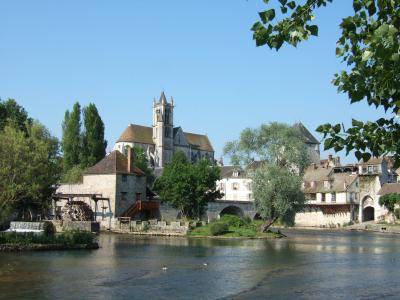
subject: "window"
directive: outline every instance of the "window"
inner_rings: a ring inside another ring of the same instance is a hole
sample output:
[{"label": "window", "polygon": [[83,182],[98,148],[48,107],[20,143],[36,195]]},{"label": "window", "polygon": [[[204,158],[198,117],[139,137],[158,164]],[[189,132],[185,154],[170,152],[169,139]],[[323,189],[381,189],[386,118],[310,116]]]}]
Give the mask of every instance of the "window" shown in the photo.
[{"label": "window", "polygon": [[220,183],[220,188],[221,190],[225,190],[225,183]]},{"label": "window", "polygon": [[326,195],[327,194],[323,193],[321,195],[321,202],[325,202],[326,200]]},{"label": "window", "polygon": [[121,192],[121,201],[127,201],[127,192]]},{"label": "window", "polygon": [[233,177],[238,177],[239,176],[239,172],[238,171],[234,171],[233,173]]},{"label": "window", "polygon": [[232,190],[239,190],[239,183],[235,182],[236,183],[232,183]]},{"label": "window", "polygon": [[331,202],[334,203],[336,202],[336,193],[331,193]]},{"label": "window", "polygon": [[127,175],[125,174],[123,175],[122,176],[122,182],[127,182]]},{"label": "window", "polygon": [[248,195],[248,200],[252,200],[252,194],[250,192]]},{"label": "window", "polygon": [[373,166],[368,166],[368,174],[372,174],[373,172]]},{"label": "window", "polygon": [[330,188],[330,182],[327,180],[325,180],[324,183],[324,187],[328,189]]},{"label": "window", "polygon": [[316,193],[310,193],[309,196],[309,200],[314,201],[316,200]]},{"label": "window", "polygon": [[376,175],[378,172],[378,166],[373,166],[373,171]]},{"label": "window", "polygon": [[246,184],[247,189],[250,191],[252,190],[252,187],[250,182]]}]

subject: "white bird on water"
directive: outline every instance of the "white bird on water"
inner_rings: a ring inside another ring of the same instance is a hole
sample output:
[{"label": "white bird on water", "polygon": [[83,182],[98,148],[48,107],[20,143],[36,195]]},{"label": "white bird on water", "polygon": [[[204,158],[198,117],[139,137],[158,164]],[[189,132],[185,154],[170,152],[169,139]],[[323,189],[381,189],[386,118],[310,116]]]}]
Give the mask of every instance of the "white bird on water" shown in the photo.
[{"label": "white bird on water", "polygon": [[162,268],[163,271],[167,271],[169,269],[164,265]]},{"label": "white bird on water", "polygon": [[204,268],[205,267],[208,267],[208,263],[203,263]]}]

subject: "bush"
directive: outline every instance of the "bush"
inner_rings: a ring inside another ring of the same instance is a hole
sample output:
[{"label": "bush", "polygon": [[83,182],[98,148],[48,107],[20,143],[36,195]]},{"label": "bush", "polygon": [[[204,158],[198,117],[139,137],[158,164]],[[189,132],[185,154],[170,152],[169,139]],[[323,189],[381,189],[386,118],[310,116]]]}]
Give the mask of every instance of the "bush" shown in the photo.
[{"label": "bush", "polygon": [[241,218],[239,216],[231,215],[223,215],[220,220],[223,224],[224,223],[228,224],[228,226],[237,227],[241,227],[245,225],[245,221]]},{"label": "bush", "polygon": [[53,237],[55,235],[56,231],[56,229],[54,225],[52,224],[54,223],[49,222],[45,222],[44,225],[44,235],[48,237]]},{"label": "bush", "polygon": [[90,232],[76,231],[68,231],[70,232],[65,232],[58,235],[49,236],[45,234],[42,235],[33,233],[26,233],[4,232],[0,232],[0,244],[17,244],[21,245],[36,244],[58,244],[67,245],[88,244],[92,244],[95,240],[95,234]]},{"label": "bush", "polygon": [[217,222],[212,224],[211,223],[210,230],[211,235],[215,236],[224,234],[224,233],[228,232],[229,228],[229,226],[227,223]]},{"label": "bush", "polygon": [[400,208],[396,208],[398,209],[395,209],[394,213],[397,219],[400,220]]}]

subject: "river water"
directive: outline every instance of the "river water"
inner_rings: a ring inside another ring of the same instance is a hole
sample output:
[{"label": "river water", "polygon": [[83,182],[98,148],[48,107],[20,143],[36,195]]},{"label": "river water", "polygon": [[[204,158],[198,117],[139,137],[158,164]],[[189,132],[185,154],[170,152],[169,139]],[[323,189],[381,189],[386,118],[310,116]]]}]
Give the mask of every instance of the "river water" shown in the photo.
[{"label": "river water", "polygon": [[[126,235],[100,234],[101,250],[56,252],[0,253],[0,299],[210,299],[400,299],[400,236],[372,233],[320,231],[297,231],[287,230],[288,238],[276,240],[216,240],[202,239],[137,237]],[[168,270],[162,270],[164,265]]]}]

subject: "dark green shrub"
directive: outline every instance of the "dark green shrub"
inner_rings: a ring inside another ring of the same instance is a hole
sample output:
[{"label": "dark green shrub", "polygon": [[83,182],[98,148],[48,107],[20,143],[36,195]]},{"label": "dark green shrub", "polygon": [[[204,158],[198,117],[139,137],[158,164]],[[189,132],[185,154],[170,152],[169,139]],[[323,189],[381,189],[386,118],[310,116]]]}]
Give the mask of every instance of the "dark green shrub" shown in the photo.
[{"label": "dark green shrub", "polygon": [[225,223],[229,225],[229,226],[236,227],[240,227],[245,225],[245,221],[241,218],[239,216],[231,215],[223,215],[220,220],[223,223]]},{"label": "dark green shrub", "polygon": [[44,225],[44,229],[43,227],[44,233],[44,235],[47,237],[53,237],[55,235],[56,231],[56,229],[53,223],[49,222],[45,222]]},{"label": "dark green shrub", "polygon": [[216,222],[216,223],[211,224],[210,229],[210,233],[214,236],[221,235],[229,231],[229,225],[225,223],[220,222]]},{"label": "dark green shrub", "polygon": [[400,204],[400,194],[394,193],[390,193],[380,197],[379,202],[379,203],[381,206],[385,206],[390,212],[394,212],[395,206],[396,204]]},{"label": "dark green shrub", "polygon": [[398,209],[395,209],[394,213],[397,219],[400,220],[400,208],[396,208]]}]

